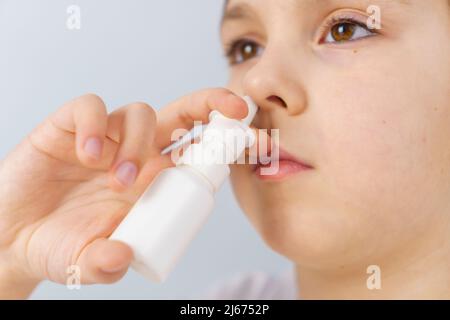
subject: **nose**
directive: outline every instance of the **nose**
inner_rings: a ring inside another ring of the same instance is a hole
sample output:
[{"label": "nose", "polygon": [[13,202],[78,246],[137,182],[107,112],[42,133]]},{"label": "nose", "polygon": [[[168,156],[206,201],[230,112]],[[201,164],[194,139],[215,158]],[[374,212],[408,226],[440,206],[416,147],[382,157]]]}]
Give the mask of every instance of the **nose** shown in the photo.
[{"label": "nose", "polygon": [[307,98],[304,86],[303,86],[301,77],[293,70],[295,70],[289,62],[283,58],[282,52],[269,51],[268,47],[258,60],[247,72],[242,81],[243,89],[246,94],[252,97],[255,102],[260,108],[263,111],[282,109],[290,116],[300,115],[305,110],[307,103]]}]

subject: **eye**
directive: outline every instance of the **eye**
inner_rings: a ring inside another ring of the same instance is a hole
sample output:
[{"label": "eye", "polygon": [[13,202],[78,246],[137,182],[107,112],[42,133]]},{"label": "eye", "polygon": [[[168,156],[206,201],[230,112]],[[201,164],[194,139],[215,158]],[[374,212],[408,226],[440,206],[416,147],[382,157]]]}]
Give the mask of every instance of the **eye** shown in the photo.
[{"label": "eye", "polygon": [[261,54],[263,48],[255,42],[250,40],[242,39],[233,42],[227,46],[226,52],[226,56],[228,60],[230,65],[240,64]]},{"label": "eye", "polygon": [[364,38],[375,35],[377,33],[370,30],[363,24],[359,22],[351,20],[341,20],[332,24],[330,29],[325,37],[323,42],[328,43],[341,43],[345,42],[358,40]]}]

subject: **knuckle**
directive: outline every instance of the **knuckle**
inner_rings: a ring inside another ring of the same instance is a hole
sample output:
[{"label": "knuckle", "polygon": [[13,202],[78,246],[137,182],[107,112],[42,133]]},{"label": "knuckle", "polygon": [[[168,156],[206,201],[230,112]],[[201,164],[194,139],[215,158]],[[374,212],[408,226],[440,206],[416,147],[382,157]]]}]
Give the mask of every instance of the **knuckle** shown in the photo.
[{"label": "knuckle", "polygon": [[83,102],[95,105],[104,105],[103,99],[99,96],[93,93],[88,93],[83,95],[78,99],[81,100]]},{"label": "knuckle", "polygon": [[154,109],[149,105],[143,102],[136,102],[129,104],[127,108],[131,112],[135,112],[142,116],[149,117],[152,121],[156,120],[156,113]]},{"label": "knuckle", "polygon": [[106,107],[102,98],[97,95],[92,93],[88,93],[81,96],[76,99],[75,100],[75,106],[77,109],[86,108],[94,108],[98,111],[102,113],[106,113]]}]

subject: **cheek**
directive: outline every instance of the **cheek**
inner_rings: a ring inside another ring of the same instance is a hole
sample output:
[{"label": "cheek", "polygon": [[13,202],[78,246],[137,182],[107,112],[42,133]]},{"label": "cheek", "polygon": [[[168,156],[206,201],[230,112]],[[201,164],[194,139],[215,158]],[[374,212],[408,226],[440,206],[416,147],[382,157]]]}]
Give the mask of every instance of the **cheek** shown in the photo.
[{"label": "cheek", "polygon": [[[230,178],[234,194],[238,202],[240,207],[255,228],[266,241],[270,244],[274,242],[270,239],[279,238],[284,238],[279,236],[282,232],[286,236],[286,228],[295,216],[286,208],[293,205],[297,211],[302,207],[298,200],[293,201],[292,194],[292,190],[297,186],[288,187],[276,185],[268,186],[256,181],[257,178],[253,177],[250,169],[244,166],[234,165],[231,168],[231,174]],[[295,193],[300,190],[296,189]]]},{"label": "cheek", "polygon": [[417,90],[412,90],[415,86],[407,80],[400,82],[401,74],[395,74],[395,69],[386,70],[381,67],[372,72],[369,77],[365,74],[346,76],[324,90],[327,94],[317,98],[317,106],[327,106],[327,110],[318,109],[315,114],[320,134],[322,173],[335,197],[342,199],[365,211],[378,215],[392,214],[388,219],[398,219],[401,225],[402,215],[414,215],[419,212],[430,211],[430,198],[436,195],[436,203],[442,195],[435,192],[437,184],[443,181],[442,172],[438,172],[445,164],[446,158],[440,156],[442,148],[448,148],[448,143],[442,145],[442,116],[429,111],[430,98],[417,94]]}]

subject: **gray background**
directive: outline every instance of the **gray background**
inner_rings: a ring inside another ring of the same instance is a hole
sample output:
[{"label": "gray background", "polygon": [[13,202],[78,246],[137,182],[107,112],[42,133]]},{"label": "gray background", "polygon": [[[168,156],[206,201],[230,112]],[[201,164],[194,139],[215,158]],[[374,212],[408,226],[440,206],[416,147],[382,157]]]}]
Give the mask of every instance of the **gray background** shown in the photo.
[{"label": "gray background", "polygon": [[[157,108],[189,92],[206,87],[226,85],[226,64],[221,52],[218,27],[222,8],[222,0],[124,0],[120,1],[104,0],[0,0],[0,106],[2,111],[0,131],[1,139],[0,154],[2,158],[35,126],[65,101],[90,91],[102,96],[110,111],[129,102],[142,100]],[[32,295],[32,299],[125,298],[176,298],[195,297],[216,282],[240,272],[259,270],[277,273],[289,267],[288,262],[265,245],[239,209],[228,184],[217,195],[217,205],[213,214],[167,281],[162,284],[152,284],[132,270],[117,284],[84,286],[79,290],[69,290],[65,286],[43,282]],[[81,29],[69,31],[66,26],[67,6],[75,4],[81,8]]]}]

